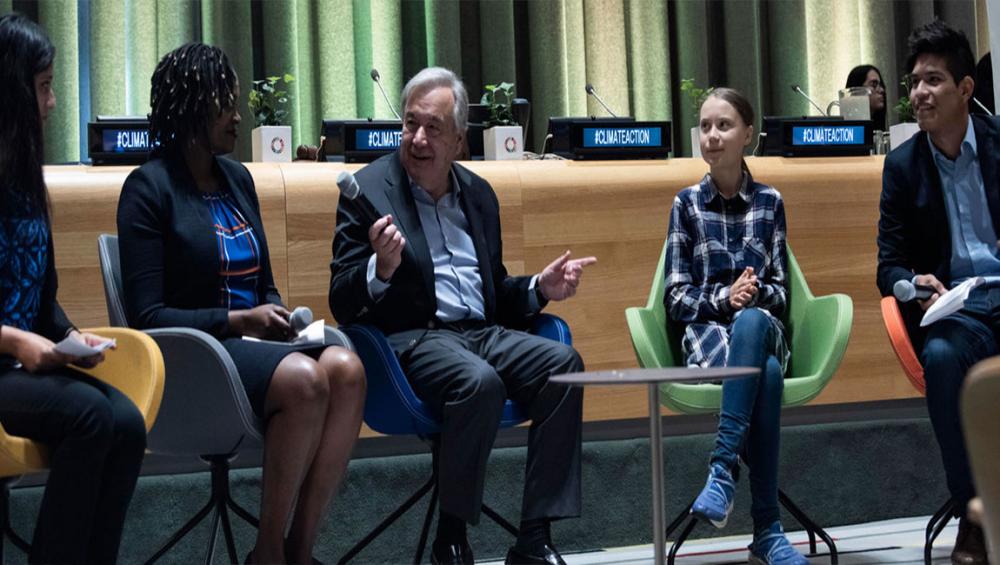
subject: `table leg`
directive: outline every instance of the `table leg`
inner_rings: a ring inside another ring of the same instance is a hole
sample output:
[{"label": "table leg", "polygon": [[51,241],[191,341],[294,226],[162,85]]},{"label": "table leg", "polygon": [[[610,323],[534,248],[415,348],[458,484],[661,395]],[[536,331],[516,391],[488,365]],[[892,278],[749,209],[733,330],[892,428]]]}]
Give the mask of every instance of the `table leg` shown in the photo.
[{"label": "table leg", "polygon": [[665,542],[664,519],[663,481],[662,425],[660,410],[658,384],[651,382],[648,386],[650,429],[650,441],[653,511],[654,564],[663,565],[665,557]]}]

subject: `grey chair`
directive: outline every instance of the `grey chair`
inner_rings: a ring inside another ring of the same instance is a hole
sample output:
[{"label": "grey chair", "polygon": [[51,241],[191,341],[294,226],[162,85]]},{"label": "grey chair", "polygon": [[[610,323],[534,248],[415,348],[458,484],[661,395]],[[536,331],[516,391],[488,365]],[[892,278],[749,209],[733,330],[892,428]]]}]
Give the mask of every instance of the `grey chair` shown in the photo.
[{"label": "grey chair", "polygon": [[[155,562],[214,510],[206,563],[211,563],[214,556],[217,534],[221,524],[230,562],[239,563],[229,518],[229,509],[252,526],[258,527],[258,520],[232,498],[229,489],[230,462],[242,451],[262,448],[264,424],[253,412],[233,361],[217,339],[199,330],[179,327],[147,330],[162,351],[166,370],[163,397],[158,418],[147,439],[150,453],[181,457],[198,456],[208,464],[211,472],[211,492],[209,501],[162,546],[146,563]],[[103,234],[98,237],[99,256],[109,318],[112,326],[128,326],[124,305],[117,235]],[[326,327],[326,343],[353,349],[347,337],[335,328]]]}]

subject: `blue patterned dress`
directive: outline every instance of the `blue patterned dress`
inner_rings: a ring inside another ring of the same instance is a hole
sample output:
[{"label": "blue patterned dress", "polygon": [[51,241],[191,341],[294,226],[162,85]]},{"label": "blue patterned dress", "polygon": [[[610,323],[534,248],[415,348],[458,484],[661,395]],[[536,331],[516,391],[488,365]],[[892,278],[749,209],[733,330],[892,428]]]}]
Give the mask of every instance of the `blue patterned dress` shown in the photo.
[{"label": "blue patterned dress", "polygon": [[218,245],[220,271],[219,305],[231,310],[250,309],[259,305],[258,286],[261,269],[261,258],[260,245],[252,227],[233,203],[233,197],[227,192],[203,194],[210,208]]},{"label": "blue patterned dress", "polygon": [[45,217],[39,213],[35,215],[16,215],[6,216],[0,219],[0,324],[18,328],[27,331],[33,331],[36,319],[41,308],[40,301],[46,278],[49,232]]}]

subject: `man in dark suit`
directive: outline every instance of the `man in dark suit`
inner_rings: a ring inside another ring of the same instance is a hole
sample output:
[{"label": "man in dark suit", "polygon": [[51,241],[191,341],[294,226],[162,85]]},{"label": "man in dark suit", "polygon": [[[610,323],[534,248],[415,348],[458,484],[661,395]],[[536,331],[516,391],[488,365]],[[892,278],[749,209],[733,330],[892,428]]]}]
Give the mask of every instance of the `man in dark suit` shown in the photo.
[{"label": "man in dark suit", "polygon": [[923,334],[917,326],[922,312],[914,306],[904,309],[910,333],[925,370],[926,398],[931,421],[941,450],[948,486],[961,518],[952,560],[956,564],[987,563],[982,530],[966,519],[966,505],[975,494],[960,421],[959,392],[968,369],[978,360],[1000,353],[997,342],[1000,331],[1000,255],[997,248],[997,236],[1000,231],[1000,123],[994,117],[970,116],[969,103],[974,87],[975,64],[967,38],[938,20],[914,31],[909,40],[910,98],[922,131],[888,155],[884,165],[878,240],[878,286],[883,296],[892,295],[895,283],[904,280],[934,288],[933,295],[918,304],[923,311],[952,287],[972,277],[984,277],[987,283],[973,290],[963,309],[928,326]]},{"label": "man in dark suit", "polygon": [[442,421],[438,476],[441,511],[431,559],[436,563],[472,563],[473,555],[466,538],[466,524],[478,522],[487,460],[508,396],[525,406],[531,419],[520,532],[506,559],[510,563],[563,563],[548,537],[550,520],[580,515],[581,390],[549,383],[548,376],[583,370],[580,357],[571,347],[522,332],[549,300],[562,300],[574,295],[584,267],[596,261],[594,257],[572,260],[568,251],[534,277],[508,275],[503,263],[498,199],[488,183],[454,161],[463,146],[468,112],[467,94],[459,78],[444,68],[427,68],[412,78],[403,91],[404,122],[401,150],[369,165],[356,174],[363,193],[383,217],[372,222],[352,200],[340,198],[331,269],[330,307],[339,323],[372,323],[385,332],[418,396],[439,412]]}]

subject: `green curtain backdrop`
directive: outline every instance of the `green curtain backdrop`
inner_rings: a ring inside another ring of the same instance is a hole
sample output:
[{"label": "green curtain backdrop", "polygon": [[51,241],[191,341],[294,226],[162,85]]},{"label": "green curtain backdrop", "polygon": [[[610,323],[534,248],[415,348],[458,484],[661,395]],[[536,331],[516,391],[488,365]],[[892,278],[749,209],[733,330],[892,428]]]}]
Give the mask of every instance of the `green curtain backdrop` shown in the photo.
[{"label": "green curtain backdrop", "polygon": [[252,120],[245,105],[250,81],[287,72],[295,76],[290,122],[295,143],[317,144],[322,118],[392,118],[391,112],[368,75],[376,67],[394,106],[405,80],[426,65],[448,66],[463,76],[473,101],[478,101],[485,83],[516,80],[518,96],[529,98],[533,107],[529,135],[538,149],[549,116],[604,115],[604,111],[583,89],[589,82],[616,113],[643,119],[668,119],[674,122],[675,155],[690,155],[689,129],[696,124],[695,111],[678,90],[681,78],[694,78],[700,86],[732,86],[749,95],[759,115],[815,113],[790,87],[797,83],[823,105],[835,98],[851,67],[865,62],[878,66],[888,84],[890,106],[897,100],[906,38],[912,28],[938,16],[966,32],[975,48],[989,43],[981,36],[984,3],[969,0],[172,0],[0,0],[0,12],[23,10],[46,27],[57,46],[56,85],[59,105],[48,126],[47,158],[51,163],[80,160],[80,116],[146,114],[149,104],[149,78],[160,56],[189,40],[220,45],[231,58],[241,79],[243,123],[237,157],[249,160]]}]

